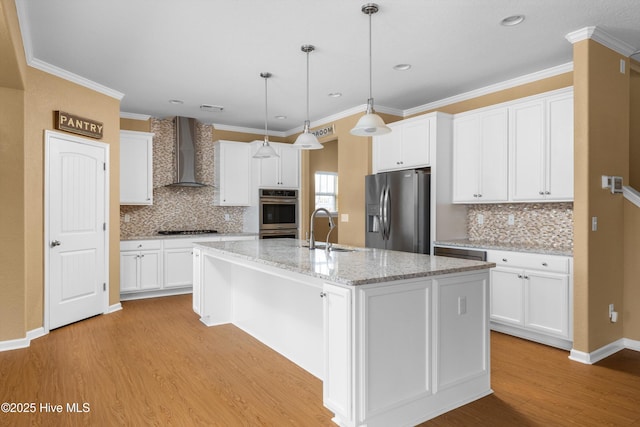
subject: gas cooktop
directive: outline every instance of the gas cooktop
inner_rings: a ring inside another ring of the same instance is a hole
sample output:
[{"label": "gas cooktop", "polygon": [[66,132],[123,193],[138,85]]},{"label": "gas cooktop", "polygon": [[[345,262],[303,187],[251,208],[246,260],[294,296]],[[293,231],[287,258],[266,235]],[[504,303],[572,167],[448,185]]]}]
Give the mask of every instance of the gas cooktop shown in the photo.
[{"label": "gas cooktop", "polygon": [[217,230],[209,230],[203,229],[205,230],[164,230],[158,231],[158,234],[163,235],[189,235],[208,234],[217,233]]}]

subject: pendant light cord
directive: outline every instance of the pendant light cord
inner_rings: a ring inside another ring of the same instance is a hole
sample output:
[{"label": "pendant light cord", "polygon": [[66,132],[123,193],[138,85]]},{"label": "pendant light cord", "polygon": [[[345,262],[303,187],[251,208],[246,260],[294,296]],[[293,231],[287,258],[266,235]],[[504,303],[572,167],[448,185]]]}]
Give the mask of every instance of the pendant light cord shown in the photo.
[{"label": "pendant light cord", "polygon": [[268,103],[267,105],[268,95],[267,82],[268,76],[264,75],[265,87],[265,141],[268,141]]},{"label": "pendant light cord", "polygon": [[372,97],[372,13],[368,13],[369,19],[369,75],[370,79],[369,86],[369,99],[373,98]]},{"label": "pendant light cord", "polygon": [[311,51],[307,51],[306,54],[306,68],[307,66],[306,75],[306,120],[308,123],[309,119],[309,68],[309,52]]}]

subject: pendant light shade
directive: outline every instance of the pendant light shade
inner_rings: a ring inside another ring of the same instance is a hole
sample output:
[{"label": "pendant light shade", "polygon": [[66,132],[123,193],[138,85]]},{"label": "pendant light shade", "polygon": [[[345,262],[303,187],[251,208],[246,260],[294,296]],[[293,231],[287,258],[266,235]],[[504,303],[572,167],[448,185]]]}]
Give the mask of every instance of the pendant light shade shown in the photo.
[{"label": "pendant light shade", "polygon": [[268,158],[279,157],[273,147],[269,144],[268,133],[268,109],[267,98],[268,100],[267,91],[267,79],[272,76],[269,72],[264,72],[259,75],[264,78],[265,84],[265,132],[264,139],[262,144],[253,157],[260,159]]},{"label": "pendant light shade", "polygon": [[372,93],[372,54],[371,15],[378,12],[379,8],[377,4],[369,3],[362,6],[361,11],[365,14],[369,15],[369,97],[367,101],[367,107],[365,115],[359,119],[355,127],[351,129],[350,133],[357,136],[372,136],[385,134],[391,132],[391,128],[387,127],[381,117],[376,114],[373,105],[374,103]]},{"label": "pendant light shade", "polygon": [[307,150],[322,149],[323,147],[314,134],[310,133],[309,106],[309,53],[315,50],[314,45],[301,45],[301,50],[306,53],[307,76],[306,87],[306,119],[304,123],[303,133],[300,134],[293,145],[293,147]]}]

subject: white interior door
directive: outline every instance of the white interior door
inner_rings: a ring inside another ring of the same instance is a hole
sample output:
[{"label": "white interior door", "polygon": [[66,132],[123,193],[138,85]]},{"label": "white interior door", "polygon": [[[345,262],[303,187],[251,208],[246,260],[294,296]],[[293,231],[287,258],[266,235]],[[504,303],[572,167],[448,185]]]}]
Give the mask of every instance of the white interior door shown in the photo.
[{"label": "white interior door", "polygon": [[108,271],[107,265],[108,243],[106,228],[107,218],[108,176],[107,171],[108,145],[68,135],[48,131],[45,136],[47,149],[46,202],[45,258],[47,262],[46,297],[45,328],[52,329],[105,312],[108,307],[107,277]]}]

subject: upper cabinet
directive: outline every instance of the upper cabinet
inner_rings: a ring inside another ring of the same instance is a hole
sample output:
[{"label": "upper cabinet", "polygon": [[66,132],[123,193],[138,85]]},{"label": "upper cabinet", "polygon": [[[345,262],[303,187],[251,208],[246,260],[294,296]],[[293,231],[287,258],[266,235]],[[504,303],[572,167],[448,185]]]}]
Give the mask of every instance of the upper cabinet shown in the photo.
[{"label": "upper cabinet", "polygon": [[453,201],[459,203],[476,203],[481,202],[488,203],[508,201],[508,113],[507,108],[499,108],[474,113],[457,118],[454,122],[453,141]]},{"label": "upper cabinet", "polygon": [[[300,150],[291,146],[291,144],[275,143],[269,143],[280,157],[256,160],[259,173],[259,180],[258,184],[260,188],[288,188],[295,189],[299,188],[300,174]],[[256,144],[253,148],[253,152],[257,151],[261,144]]]},{"label": "upper cabinet", "polygon": [[383,135],[373,137],[373,173],[395,170],[409,169],[430,166],[430,130],[434,117],[421,116],[389,124],[393,132]]},{"label": "upper cabinet", "polygon": [[495,106],[456,115],[454,119],[453,190],[453,203],[535,202],[544,201],[573,201],[573,92],[572,87]]},{"label": "upper cabinet", "polygon": [[510,114],[511,186],[511,201],[573,201],[573,93],[564,93],[519,105],[513,107]]},{"label": "upper cabinet", "polygon": [[153,133],[122,130],[120,133],[120,205],[153,205]]},{"label": "upper cabinet", "polygon": [[214,205],[221,206],[247,206],[251,204],[251,144],[247,143],[221,140],[214,143],[214,169],[216,190],[214,193]]}]

